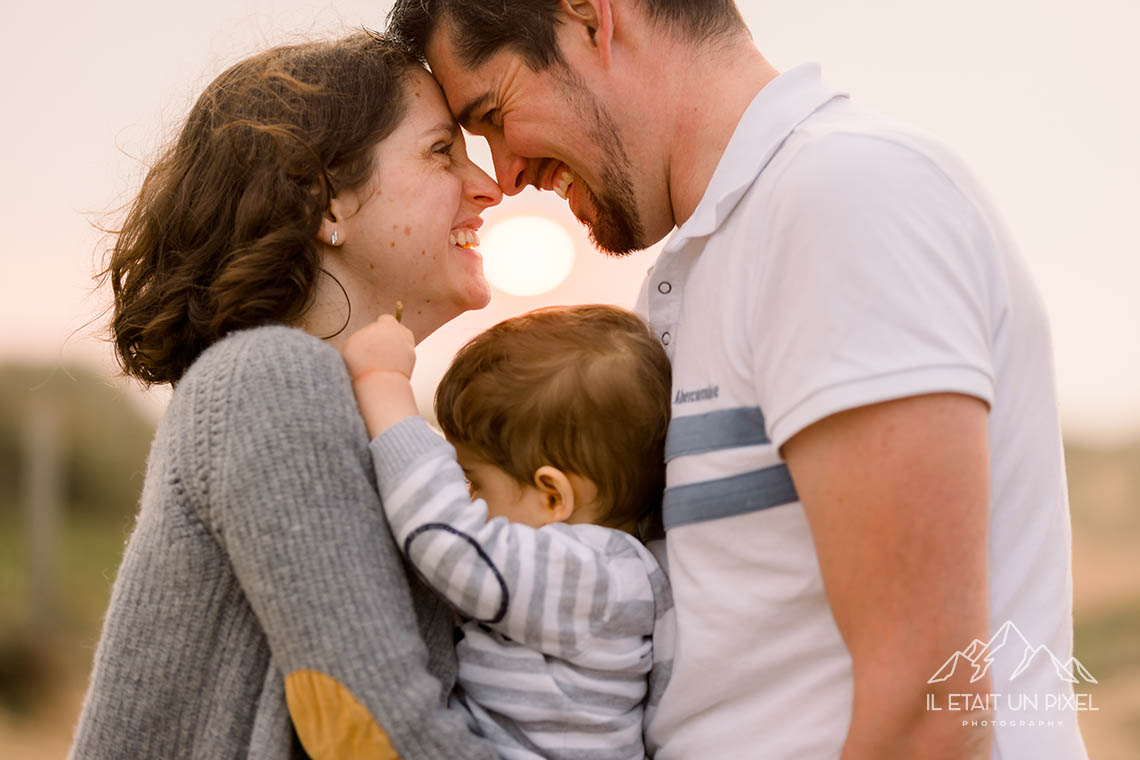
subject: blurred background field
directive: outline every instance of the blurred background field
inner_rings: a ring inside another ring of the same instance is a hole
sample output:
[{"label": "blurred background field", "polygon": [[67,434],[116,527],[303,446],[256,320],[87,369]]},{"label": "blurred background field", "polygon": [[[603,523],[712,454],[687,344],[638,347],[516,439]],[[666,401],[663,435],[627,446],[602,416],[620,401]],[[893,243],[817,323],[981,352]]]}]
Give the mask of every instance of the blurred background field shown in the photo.
[{"label": "blurred background field", "polygon": [[[153,414],[140,407],[134,397],[88,370],[0,364],[0,755],[31,760],[65,758],[114,574],[132,523],[154,425]],[[1098,760],[1127,760],[1140,755],[1140,442],[1087,445],[1070,439],[1067,452],[1073,520],[1076,603],[1076,655],[1100,682],[1089,687],[1097,711],[1080,715],[1090,756]]]}]

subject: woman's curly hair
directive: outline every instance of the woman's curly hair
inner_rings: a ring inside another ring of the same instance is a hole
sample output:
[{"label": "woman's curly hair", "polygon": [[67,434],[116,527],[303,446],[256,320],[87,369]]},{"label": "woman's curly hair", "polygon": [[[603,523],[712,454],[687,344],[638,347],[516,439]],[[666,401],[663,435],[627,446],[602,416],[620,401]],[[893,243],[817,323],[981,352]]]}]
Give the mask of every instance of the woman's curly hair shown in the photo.
[{"label": "woman's curly hair", "polygon": [[296,321],[312,301],[321,266],[315,237],[331,198],[341,189],[359,187],[373,173],[373,147],[393,131],[406,112],[404,82],[418,62],[383,37],[365,30],[339,40],[276,47],[237,63],[214,80],[198,99],[179,135],[150,169],[115,238],[99,281],[111,283],[114,301],[110,332],[122,370],[147,384],[176,383],[204,349],[231,331],[271,323]]}]

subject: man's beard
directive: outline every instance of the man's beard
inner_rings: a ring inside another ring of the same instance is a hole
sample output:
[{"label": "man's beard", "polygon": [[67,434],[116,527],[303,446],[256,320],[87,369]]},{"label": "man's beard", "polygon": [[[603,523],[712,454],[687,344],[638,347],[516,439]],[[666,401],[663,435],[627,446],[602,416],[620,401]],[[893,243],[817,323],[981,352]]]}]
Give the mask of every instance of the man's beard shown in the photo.
[{"label": "man's beard", "polygon": [[566,95],[581,117],[593,119],[590,137],[601,149],[604,168],[600,174],[604,188],[596,193],[578,176],[579,191],[584,191],[594,209],[595,217],[593,221],[585,221],[592,242],[603,253],[620,256],[645,248],[645,234],[638,210],[631,177],[632,165],[622,143],[616,122],[604,106],[569,69],[564,67],[561,79]]},{"label": "man's beard", "polygon": [[[587,223],[591,240],[603,252],[617,257],[645,248],[643,228],[637,214],[636,204],[629,175],[629,162],[619,142],[613,145],[602,143],[608,165],[602,174],[602,181],[606,189],[599,197],[588,187],[584,187],[595,210],[595,221]],[[614,147],[621,152],[610,155],[609,150]],[[624,163],[615,163],[620,158]]]}]

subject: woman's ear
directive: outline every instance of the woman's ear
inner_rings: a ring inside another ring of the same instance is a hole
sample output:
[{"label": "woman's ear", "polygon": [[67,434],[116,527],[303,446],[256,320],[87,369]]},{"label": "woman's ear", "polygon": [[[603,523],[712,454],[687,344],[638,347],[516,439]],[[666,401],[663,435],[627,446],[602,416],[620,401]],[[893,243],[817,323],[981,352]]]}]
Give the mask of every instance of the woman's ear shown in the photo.
[{"label": "woman's ear", "polygon": [[344,244],[347,233],[347,227],[345,223],[359,207],[359,200],[353,190],[343,190],[330,200],[328,208],[322,217],[321,224],[316,235],[317,239],[326,245],[334,247],[338,247]]},{"label": "woman's ear", "polygon": [[552,522],[564,522],[568,520],[575,510],[575,497],[573,487],[567,475],[557,468],[549,465],[544,465],[535,472],[534,479],[535,486],[542,496],[544,509],[549,510],[548,514]]},{"label": "woman's ear", "polygon": [[318,240],[328,246],[336,247],[344,243],[344,234],[340,227],[330,214],[326,213],[322,218],[321,224],[317,232],[316,236]]},{"label": "woman's ear", "polygon": [[612,43],[614,34],[612,12],[610,0],[562,0],[563,12],[569,21],[583,26],[597,52],[602,56],[603,67],[609,69]]}]

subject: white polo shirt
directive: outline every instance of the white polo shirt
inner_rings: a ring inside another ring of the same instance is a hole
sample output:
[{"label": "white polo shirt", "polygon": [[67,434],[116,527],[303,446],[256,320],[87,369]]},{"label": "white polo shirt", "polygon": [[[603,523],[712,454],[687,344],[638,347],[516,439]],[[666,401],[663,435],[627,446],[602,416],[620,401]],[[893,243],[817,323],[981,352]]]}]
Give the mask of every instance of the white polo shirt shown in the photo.
[{"label": "white polo shirt", "polygon": [[[838,758],[849,724],[852,699],[851,661],[830,613],[809,528],[779,447],[804,427],[841,410],[924,393],[957,392],[983,399],[990,407],[991,508],[989,553],[991,630],[998,634],[988,647],[962,642],[963,658],[991,652],[994,692],[999,692],[994,757],[1056,760],[1086,757],[1073,711],[1045,710],[1044,695],[1074,693],[1043,656],[1011,681],[1029,646],[1044,645],[1064,665],[1072,655],[1069,515],[1048,327],[1043,306],[997,214],[963,163],[928,136],[860,109],[820,83],[818,67],[808,64],[785,73],[764,87],[744,114],[694,215],[672,236],[643,288],[641,308],[673,359],[673,421],[669,432],[664,517],[678,628],[673,678],[647,734],[659,760]],[[1017,694],[1036,694],[1040,709],[1010,710]],[[1013,642],[1007,620],[1022,634],[1025,645]]]}]

